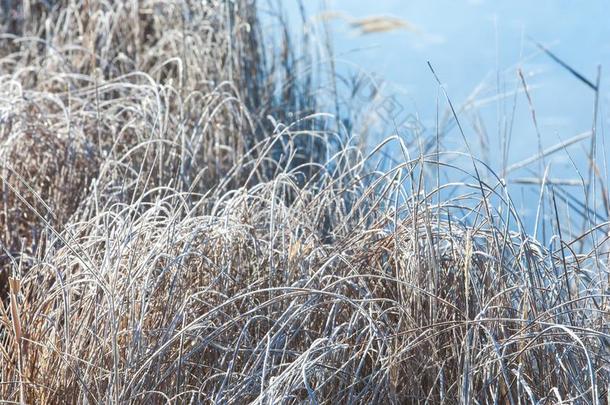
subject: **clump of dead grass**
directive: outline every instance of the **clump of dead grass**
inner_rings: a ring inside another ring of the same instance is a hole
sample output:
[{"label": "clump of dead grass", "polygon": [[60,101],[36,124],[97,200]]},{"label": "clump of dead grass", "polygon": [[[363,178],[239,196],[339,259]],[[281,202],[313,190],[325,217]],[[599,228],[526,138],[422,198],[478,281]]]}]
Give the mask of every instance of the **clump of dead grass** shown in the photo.
[{"label": "clump of dead grass", "polygon": [[610,348],[608,300],[607,255],[600,240],[588,253],[577,253],[568,240],[546,248],[525,234],[503,182],[492,175],[483,183],[478,171],[463,183],[430,185],[427,175],[438,170],[461,170],[440,161],[438,154],[409,157],[408,148],[397,138],[386,141],[405,153],[401,161],[384,171],[374,170],[375,152],[369,157],[356,148],[335,117],[319,113],[310,59],[293,56],[285,35],[283,48],[265,49],[255,6],[248,2],[145,2],[105,3],[60,1],[32,9],[20,26],[9,19],[14,35],[4,36],[0,101],[2,172],[2,274],[15,280],[0,312],[0,397],[5,401],[46,403],[123,402],[146,403],[174,402],[267,403],[308,401],[316,403],[429,402],[519,403],[525,401],[602,403],[608,395]]}]

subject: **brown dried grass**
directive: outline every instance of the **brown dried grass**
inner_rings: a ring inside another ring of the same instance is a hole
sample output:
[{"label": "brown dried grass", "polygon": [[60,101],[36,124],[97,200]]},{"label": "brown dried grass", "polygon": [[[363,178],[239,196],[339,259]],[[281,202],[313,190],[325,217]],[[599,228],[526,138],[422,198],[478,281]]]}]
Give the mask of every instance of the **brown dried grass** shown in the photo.
[{"label": "brown dried grass", "polygon": [[[407,156],[387,171],[373,170],[374,155],[366,157],[350,143],[336,119],[322,113],[309,58],[292,55],[289,36],[283,36],[279,53],[266,49],[255,7],[248,2],[148,2],[100,3],[65,0],[34,8],[13,37],[3,37],[0,84],[2,176],[2,274],[18,281],[0,308],[0,398],[9,402],[48,403],[152,403],[173,402],[268,403],[309,401],[315,403],[456,403],[519,403],[524,401],[601,403],[608,397],[610,346],[606,259],[601,240],[587,253],[574,253],[571,241],[546,249],[520,230],[518,217],[502,182],[490,172],[488,183],[473,174],[456,190],[476,190],[440,200],[436,196],[454,184],[431,187],[425,177],[436,170],[461,170],[425,153],[413,159]],[[386,141],[404,152],[406,147],[396,138]]]}]

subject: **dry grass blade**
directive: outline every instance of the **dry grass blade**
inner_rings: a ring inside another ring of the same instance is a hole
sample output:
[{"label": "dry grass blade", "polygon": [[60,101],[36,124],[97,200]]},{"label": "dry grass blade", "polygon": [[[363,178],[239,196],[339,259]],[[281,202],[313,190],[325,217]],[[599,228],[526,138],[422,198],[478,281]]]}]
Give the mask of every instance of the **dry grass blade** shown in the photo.
[{"label": "dry grass blade", "polygon": [[416,27],[406,20],[394,17],[384,16],[374,16],[372,17],[367,17],[359,19],[350,20],[350,26],[359,30],[361,34],[368,34],[386,32],[397,30],[405,30],[413,32],[420,32]]}]

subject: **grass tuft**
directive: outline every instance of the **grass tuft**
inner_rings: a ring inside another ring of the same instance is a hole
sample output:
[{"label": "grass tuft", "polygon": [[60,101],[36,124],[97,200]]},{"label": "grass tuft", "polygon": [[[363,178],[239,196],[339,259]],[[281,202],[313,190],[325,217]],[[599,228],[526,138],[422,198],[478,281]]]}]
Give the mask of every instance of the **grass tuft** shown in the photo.
[{"label": "grass tuft", "polygon": [[[394,137],[383,142],[403,152],[403,158],[383,171],[377,165],[383,144],[366,156],[347,132],[351,122],[322,111],[342,111],[319,85],[327,73],[309,38],[304,38],[297,53],[283,19],[263,23],[254,4],[247,0],[187,2],[144,1],[102,2],[60,0],[36,3],[28,2],[3,15],[0,42],[0,294],[0,399],[11,403],[275,403],[308,401],[314,403],[604,403],[610,396],[610,305],[607,240],[598,240],[581,252],[576,246],[603,225],[567,241],[556,223],[549,246],[525,233],[504,182],[473,156],[464,171],[439,151],[410,156],[417,148]],[[429,176],[441,172],[462,172],[465,182],[431,184]]]}]

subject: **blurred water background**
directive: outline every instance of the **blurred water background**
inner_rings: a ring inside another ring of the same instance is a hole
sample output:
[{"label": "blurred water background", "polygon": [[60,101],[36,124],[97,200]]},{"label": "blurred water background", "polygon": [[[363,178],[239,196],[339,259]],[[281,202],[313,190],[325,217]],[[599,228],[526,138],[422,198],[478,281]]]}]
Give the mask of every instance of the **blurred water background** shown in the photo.
[{"label": "blurred water background", "polygon": [[[337,70],[345,81],[353,80],[360,72],[380,83],[387,102],[381,115],[392,116],[402,137],[422,136],[433,137],[436,130],[437,109],[441,115],[447,112],[447,104],[427,63],[432,65],[457,111],[473,154],[505,179],[517,206],[532,230],[540,186],[525,183],[535,183],[547,167],[550,179],[561,189],[564,202],[571,200],[575,209],[584,194],[582,180],[587,178],[590,140],[585,134],[579,141],[546,156],[544,161],[527,159],[592,129],[596,91],[542,50],[536,43],[542,45],[594,85],[601,65],[597,130],[597,153],[602,177],[607,178],[605,133],[608,110],[607,84],[610,80],[610,67],[603,66],[610,60],[610,3],[604,0],[577,1],[559,0],[522,0],[502,1],[472,0],[328,0],[324,2],[305,2],[307,23],[324,21],[329,31]],[[464,142],[454,126],[443,138],[443,150],[465,150]],[[282,3],[298,28],[300,6],[296,0]],[[600,222],[606,219],[602,211],[594,208],[593,221]],[[532,109],[524,89],[525,81],[536,117],[537,129],[532,118]],[[381,131],[377,139],[367,139],[371,145],[390,133]]]}]

